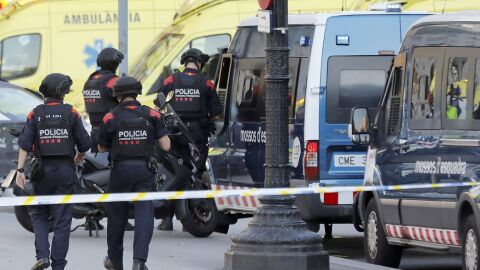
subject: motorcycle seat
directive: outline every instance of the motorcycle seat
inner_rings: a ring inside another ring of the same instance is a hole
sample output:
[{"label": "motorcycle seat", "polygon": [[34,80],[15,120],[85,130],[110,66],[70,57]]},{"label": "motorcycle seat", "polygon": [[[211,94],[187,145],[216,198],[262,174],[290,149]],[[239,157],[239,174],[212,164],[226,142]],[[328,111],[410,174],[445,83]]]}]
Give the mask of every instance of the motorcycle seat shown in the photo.
[{"label": "motorcycle seat", "polygon": [[100,187],[105,190],[109,182],[110,175],[110,171],[108,170],[103,170],[95,172],[94,172],[83,176],[84,180],[84,181],[87,185],[90,184],[94,184]]}]

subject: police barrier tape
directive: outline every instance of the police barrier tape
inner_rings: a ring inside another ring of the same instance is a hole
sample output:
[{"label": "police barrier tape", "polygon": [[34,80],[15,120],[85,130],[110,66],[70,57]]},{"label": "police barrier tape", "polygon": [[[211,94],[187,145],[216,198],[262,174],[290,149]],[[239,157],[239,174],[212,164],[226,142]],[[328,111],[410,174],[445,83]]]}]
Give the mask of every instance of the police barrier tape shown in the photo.
[{"label": "police barrier tape", "polygon": [[370,186],[314,187],[280,188],[245,189],[219,190],[172,191],[170,192],[146,192],[124,193],[85,194],[38,196],[0,197],[0,207],[40,205],[61,204],[112,202],[126,201],[130,202],[154,200],[166,200],[189,199],[233,197],[239,196],[241,197],[258,196],[281,195],[302,195],[326,193],[343,192],[387,191],[410,190],[432,188],[463,187],[467,187],[478,186],[480,183],[474,182],[457,182],[453,183],[424,184],[402,185]]}]

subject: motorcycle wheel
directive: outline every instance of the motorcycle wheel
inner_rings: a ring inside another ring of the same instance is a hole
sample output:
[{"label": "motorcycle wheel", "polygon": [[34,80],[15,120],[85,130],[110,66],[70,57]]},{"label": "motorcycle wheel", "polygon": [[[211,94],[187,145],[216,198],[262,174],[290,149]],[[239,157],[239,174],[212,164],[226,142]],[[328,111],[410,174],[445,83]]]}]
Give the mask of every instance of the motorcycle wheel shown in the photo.
[{"label": "motorcycle wheel", "polygon": [[[23,228],[32,233],[34,232],[33,226],[30,215],[29,215],[27,207],[23,206],[15,206],[14,208],[14,212],[17,220]],[[49,232],[53,232],[53,220],[51,217],[49,220]]]},{"label": "motorcycle wheel", "polygon": [[203,238],[207,237],[213,233],[216,227],[218,219],[218,211],[216,207],[215,203],[213,199],[191,199],[187,201],[187,213],[186,217],[180,220],[187,232],[194,236],[199,238]]}]

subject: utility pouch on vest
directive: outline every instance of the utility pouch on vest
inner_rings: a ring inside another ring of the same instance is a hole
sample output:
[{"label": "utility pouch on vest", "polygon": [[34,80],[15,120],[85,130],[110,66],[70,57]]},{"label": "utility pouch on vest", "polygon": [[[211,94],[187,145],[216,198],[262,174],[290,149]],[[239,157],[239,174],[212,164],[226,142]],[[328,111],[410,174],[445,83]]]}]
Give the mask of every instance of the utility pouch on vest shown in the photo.
[{"label": "utility pouch on vest", "polygon": [[153,174],[157,174],[159,167],[159,166],[158,162],[154,156],[149,156],[148,159],[148,165],[147,163],[148,168]]},{"label": "utility pouch on vest", "polygon": [[45,105],[40,105],[33,111],[37,120],[36,137],[36,146],[37,152],[40,157],[45,156],[53,157],[52,156],[60,157],[64,156],[73,157],[74,145],[72,133],[68,120],[72,110],[72,105],[63,105],[64,107],[61,115],[47,115],[45,111]]},{"label": "utility pouch on vest", "polygon": [[[130,159],[147,158],[153,154],[154,140],[153,136],[154,130],[149,118],[147,108],[143,107],[141,112],[134,110],[126,109],[122,107],[117,108],[137,115],[139,117],[119,120],[118,126],[113,141],[111,154],[113,161],[121,159]],[[114,116],[119,119],[114,110],[113,112]]]},{"label": "utility pouch on vest", "polygon": [[44,177],[45,173],[44,174],[44,169],[41,158],[39,157],[35,157],[31,160],[30,165],[30,172],[29,176],[30,182],[35,183],[37,182]]}]

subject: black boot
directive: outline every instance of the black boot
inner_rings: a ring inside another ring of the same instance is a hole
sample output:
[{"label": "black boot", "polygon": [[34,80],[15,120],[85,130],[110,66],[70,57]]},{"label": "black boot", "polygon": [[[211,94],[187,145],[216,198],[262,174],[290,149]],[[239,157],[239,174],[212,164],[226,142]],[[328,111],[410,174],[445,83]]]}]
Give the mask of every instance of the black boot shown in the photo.
[{"label": "black boot", "polygon": [[33,267],[32,266],[31,270],[41,270],[46,269],[50,266],[50,262],[48,258],[44,258],[37,260],[37,261]]},{"label": "black boot", "polygon": [[332,233],[333,231],[333,224],[326,224],[328,223],[324,224],[325,230],[324,240],[325,239],[332,239],[333,237]]},{"label": "black boot", "polygon": [[170,217],[165,217],[167,218],[163,218],[157,228],[157,230],[168,231],[172,231],[173,229],[173,225],[172,218]]},{"label": "black boot", "polygon": [[118,266],[114,266],[114,264],[112,260],[107,256],[104,259],[104,265],[105,269],[110,270],[123,270],[123,266],[122,265]]},{"label": "black boot", "polygon": [[133,263],[132,270],[148,270],[147,266],[146,266],[144,261],[136,259],[134,259]]},{"label": "black boot", "polygon": [[125,227],[125,231],[134,231],[135,228],[134,225],[133,225],[129,222],[128,221]]}]

